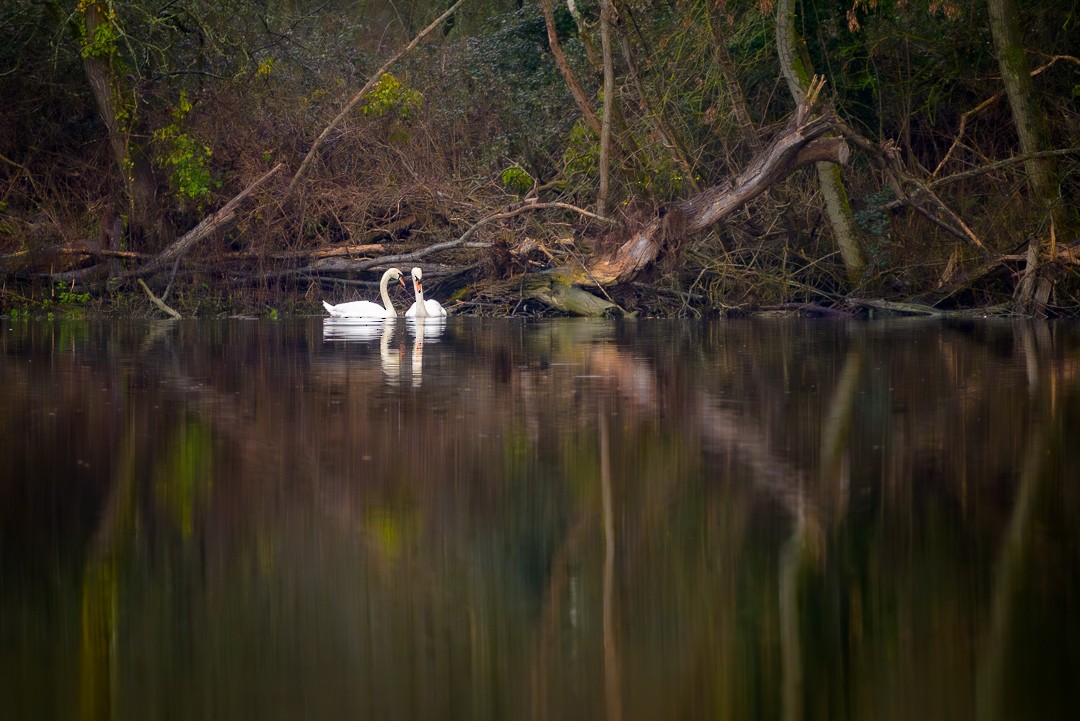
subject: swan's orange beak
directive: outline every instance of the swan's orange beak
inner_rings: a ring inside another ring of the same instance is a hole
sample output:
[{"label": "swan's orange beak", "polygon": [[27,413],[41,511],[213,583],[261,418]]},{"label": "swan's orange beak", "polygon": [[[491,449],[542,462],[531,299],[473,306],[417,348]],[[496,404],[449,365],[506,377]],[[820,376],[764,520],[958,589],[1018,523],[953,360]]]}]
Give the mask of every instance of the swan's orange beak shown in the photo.
[{"label": "swan's orange beak", "polygon": [[406,287],[405,282],[403,278],[403,276],[398,276],[398,280],[401,286],[401,287],[405,288]]}]

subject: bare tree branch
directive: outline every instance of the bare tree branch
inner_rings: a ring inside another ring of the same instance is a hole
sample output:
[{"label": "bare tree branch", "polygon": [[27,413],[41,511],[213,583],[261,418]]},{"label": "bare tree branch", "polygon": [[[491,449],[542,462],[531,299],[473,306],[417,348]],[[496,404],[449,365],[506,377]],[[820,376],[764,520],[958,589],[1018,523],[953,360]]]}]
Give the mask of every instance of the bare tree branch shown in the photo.
[{"label": "bare tree branch", "polygon": [[291,196],[297,184],[304,175],[314,158],[320,146],[333,129],[348,115],[359,102],[378,82],[384,73],[418,45],[420,41],[438,27],[458,9],[465,0],[458,0],[451,7],[423,30],[408,44],[386,62],[372,75],[364,86],[352,98],[332,121],[324,129],[313,143],[307,154],[289,184],[284,195],[283,202]]}]

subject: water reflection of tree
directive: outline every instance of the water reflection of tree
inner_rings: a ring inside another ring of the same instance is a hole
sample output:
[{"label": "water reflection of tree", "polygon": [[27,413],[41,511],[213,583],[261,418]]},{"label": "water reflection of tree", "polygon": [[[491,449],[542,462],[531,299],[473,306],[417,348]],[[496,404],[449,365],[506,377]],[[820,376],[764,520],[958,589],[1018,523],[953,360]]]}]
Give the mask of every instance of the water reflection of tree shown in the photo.
[{"label": "water reflection of tree", "polygon": [[[15,418],[29,416],[42,400],[21,390],[38,382],[81,447],[94,448],[93,467],[111,469],[100,492],[102,512],[83,571],[84,637],[132,630],[99,622],[130,587],[133,570],[159,585],[168,579],[167,555],[181,559],[204,578],[174,604],[206,606],[194,616],[219,632],[214,616],[243,619],[230,609],[247,587],[273,608],[280,583],[296,590],[304,603],[246,623],[300,622],[304,610],[324,612],[328,626],[383,649],[379,658],[348,653],[367,693],[382,699],[412,673],[468,689],[479,717],[499,715],[500,704],[477,701],[500,683],[509,698],[533,698],[535,717],[598,715],[600,696],[583,693],[582,680],[617,698],[629,718],[682,711],[800,717],[883,715],[880,704],[892,698],[901,717],[920,688],[923,711],[948,702],[958,714],[971,716],[972,701],[933,684],[967,687],[1002,687],[1025,585],[1047,572],[1033,525],[1047,522],[1052,484],[1037,482],[1069,459],[1060,435],[1076,424],[1076,343],[1028,343],[1024,330],[949,328],[921,334],[898,327],[876,331],[731,324],[679,327],[544,324],[497,335],[455,335],[427,348],[423,390],[387,384],[375,345],[335,353],[307,326],[225,326],[207,341],[180,325],[132,355],[126,339],[113,339],[113,350],[53,358],[71,371],[56,376],[7,361],[15,390],[1,414],[12,438]],[[144,607],[147,645],[182,632]],[[113,383],[127,402],[106,407],[92,390]],[[315,548],[328,565],[323,572],[303,566]],[[325,599],[301,588],[335,587],[343,598]],[[358,568],[357,581],[329,581],[341,568]],[[980,420],[1009,413],[1016,424],[993,427]],[[92,423],[73,423],[75,407],[95,413]],[[197,459],[213,460],[200,485]],[[1059,503],[1075,514],[1077,498],[1065,495]],[[985,548],[1000,557],[993,577]],[[1017,458],[1032,459],[1019,475],[1013,470]],[[48,459],[24,470],[40,474]]]}]

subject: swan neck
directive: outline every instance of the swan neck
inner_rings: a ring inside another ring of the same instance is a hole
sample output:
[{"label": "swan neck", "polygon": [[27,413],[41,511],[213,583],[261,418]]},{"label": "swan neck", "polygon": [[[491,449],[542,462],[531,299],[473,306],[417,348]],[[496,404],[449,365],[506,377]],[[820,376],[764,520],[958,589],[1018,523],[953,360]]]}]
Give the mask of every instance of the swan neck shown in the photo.
[{"label": "swan neck", "polygon": [[414,287],[415,299],[417,306],[416,317],[425,317],[428,315],[425,302],[422,286],[416,283],[414,278]]},{"label": "swan neck", "polygon": [[396,314],[396,313],[389,295],[387,287],[391,271],[392,270],[387,270],[382,276],[380,283],[380,293],[384,307],[388,312]]}]

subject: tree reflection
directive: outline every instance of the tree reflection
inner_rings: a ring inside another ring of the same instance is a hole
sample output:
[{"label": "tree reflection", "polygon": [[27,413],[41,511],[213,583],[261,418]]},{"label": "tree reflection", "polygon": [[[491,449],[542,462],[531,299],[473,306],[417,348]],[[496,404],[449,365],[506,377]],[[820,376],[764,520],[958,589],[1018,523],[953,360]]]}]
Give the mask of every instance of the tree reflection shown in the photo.
[{"label": "tree reflection", "polygon": [[[20,325],[0,333],[0,365],[8,392],[0,413],[0,449],[12,472],[0,485],[0,617],[10,638],[36,638],[70,660],[63,671],[34,667],[41,678],[77,677],[75,701],[59,715],[206,715],[206,703],[225,715],[248,695],[267,699],[253,711],[270,718],[322,715],[502,718],[666,718],[673,715],[772,718],[999,716],[1062,708],[1069,694],[1050,683],[1079,659],[1080,640],[1055,626],[1075,591],[1078,495],[1067,477],[1079,451],[1066,441],[1078,428],[1078,337],[1069,327],[909,324],[478,322],[453,318],[430,333],[398,322],[356,330],[317,323],[179,323],[168,326]],[[33,683],[6,694],[19,718],[34,718]],[[11,636],[12,623],[39,630]]]}]

